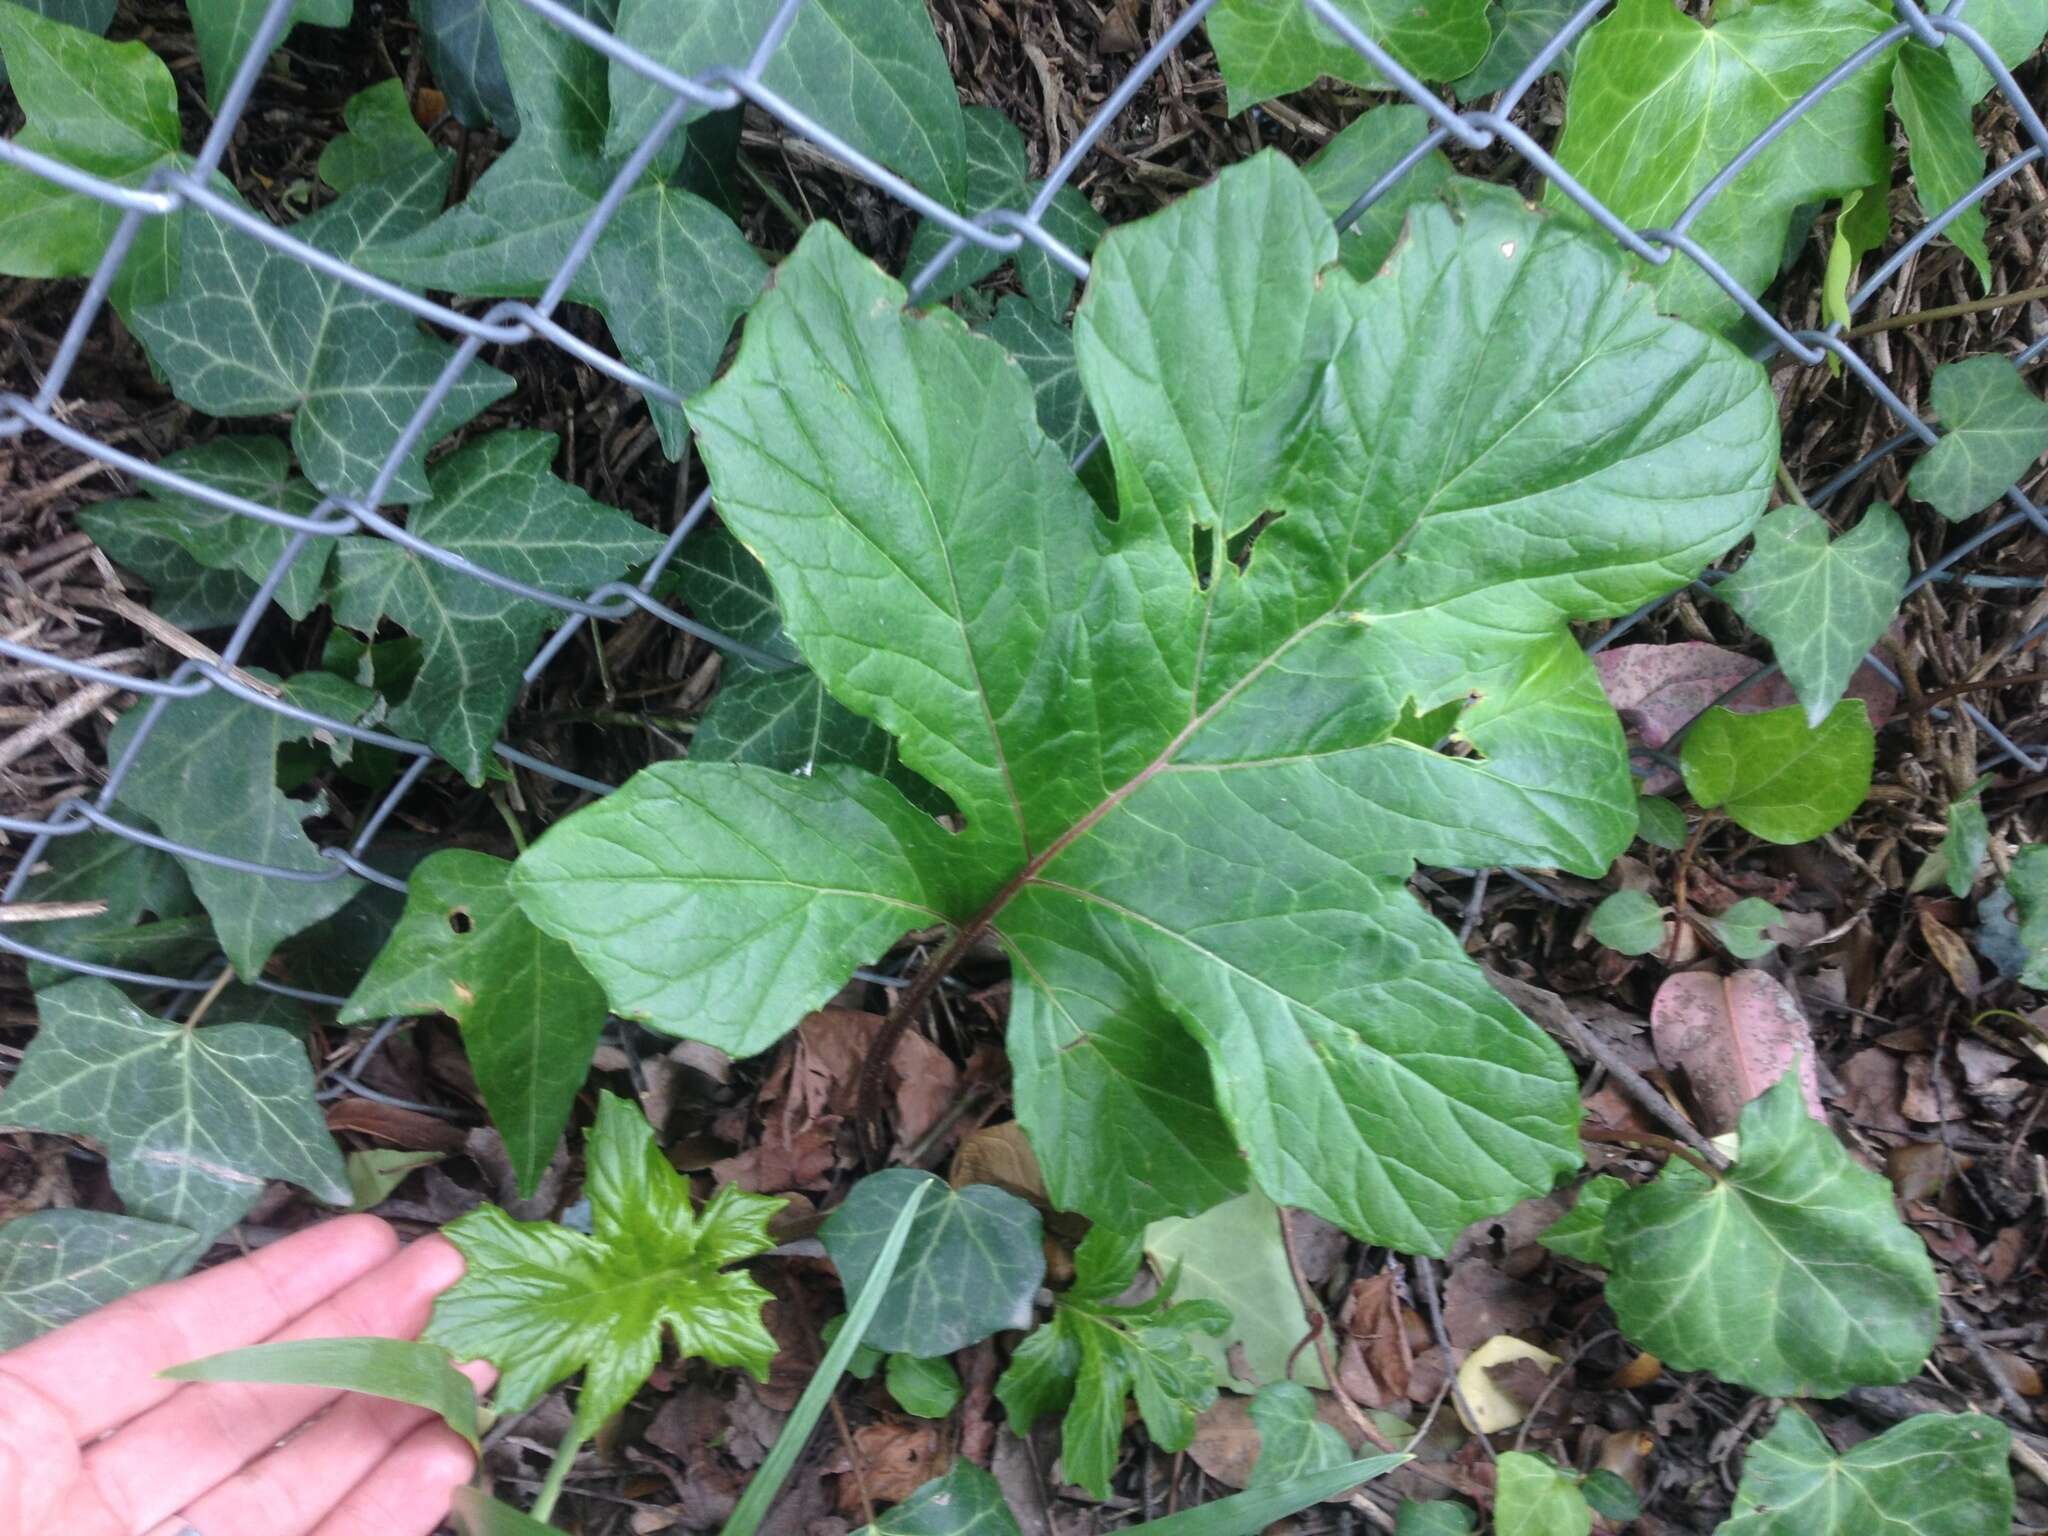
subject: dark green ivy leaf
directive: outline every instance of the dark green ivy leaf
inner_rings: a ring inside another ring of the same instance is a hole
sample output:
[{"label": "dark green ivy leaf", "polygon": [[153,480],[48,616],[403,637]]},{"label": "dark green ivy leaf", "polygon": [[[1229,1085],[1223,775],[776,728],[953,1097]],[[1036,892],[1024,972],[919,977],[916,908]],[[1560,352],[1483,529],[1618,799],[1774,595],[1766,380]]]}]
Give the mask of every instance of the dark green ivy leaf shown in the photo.
[{"label": "dark green ivy leaf", "polygon": [[[1038,424],[1029,385],[999,349],[944,311],[905,316],[901,291],[827,226],[814,226],[749,320],[737,365],[690,410],[725,522],[767,566],[789,634],[836,698],[897,736],[906,762],[950,797],[965,828],[946,832],[880,780],[845,769],[781,782],[716,764],[661,764],[536,842],[514,875],[522,906],[575,949],[622,1013],[744,1053],[770,1043],[912,926],[990,918],[1017,974],[1009,1037],[1020,1107],[1057,1203],[1123,1229],[1212,1206],[1253,1178],[1279,1203],[1311,1209],[1378,1243],[1429,1251],[1578,1164],[1576,1080],[1560,1051],[1502,1000],[1403,884],[1415,863],[1558,865],[1597,875],[1634,835],[1636,803],[1621,730],[1568,623],[1626,611],[1694,573],[1751,526],[1769,481],[1776,415],[1759,370],[1719,342],[1656,314],[1610,253],[1503,194],[1420,208],[1387,277],[1364,285],[1336,267],[1337,234],[1297,169],[1268,154],[1104,242],[1075,329],[1082,369],[1117,471],[1119,520],[1103,520]],[[1263,525],[1242,564],[1205,556]]]},{"label": "dark green ivy leaf", "polygon": [[[1325,212],[1336,219],[1426,136],[1433,126],[1423,110],[1409,102],[1382,104],[1363,113],[1331,139],[1302,169]],[[1411,207],[1435,199],[1452,173],[1449,162],[1440,151],[1431,150],[1348,227],[1339,242],[1343,266],[1363,282],[1371,280],[1396,247]]]},{"label": "dark green ivy leaf", "polygon": [[995,312],[981,329],[1015,360],[1032,385],[1039,425],[1071,461],[1096,435],[1096,424],[1079,376],[1071,330],[1059,316],[1035,301],[1008,296],[998,302]]},{"label": "dark green ivy leaf", "polygon": [[[421,639],[419,674],[389,718],[392,730],[429,744],[475,784],[482,784],[492,748],[521,686],[521,672],[557,613],[539,602],[508,593],[381,538],[363,534],[338,541],[332,560],[331,598],[335,621],[368,636],[387,618]],[[408,532],[486,568],[550,592],[579,595],[651,558],[662,547],[659,536],[548,472],[559,442],[548,432],[504,431],[474,439],[434,466],[429,475],[431,500],[408,517]]]},{"label": "dark green ivy leaf", "polygon": [[1707,1370],[1719,1378],[1774,1396],[1835,1396],[1853,1386],[1902,1382],[1918,1372],[1934,1342],[1939,1319],[1935,1275],[1922,1240],[1894,1213],[1890,1184],[1855,1163],[1828,1128],[1808,1115],[1794,1071],[1741,1110],[1737,1162],[1715,1179],[1674,1158],[1652,1183],[1615,1196],[1604,1225],[1609,1272],[1607,1295],[1624,1335],[1677,1370]]},{"label": "dark green ivy leaf", "polygon": [[1044,1258],[1039,1215],[1031,1204],[989,1184],[973,1184],[955,1191],[928,1173],[899,1167],[861,1178],[819,1232],[849,1295],[860,1293],[910,1192],[922,1183],[929,1188],[903,1248],[901,1262],[863,1338],[864,1346],[925,1357],[944,1356],[1019,1323],[1044,1277]]},{"label": "dark green ivy leaf", "polygon": [[[1578,8],[1568,0],[1490,0],[1486,11],[1492,36],[1486,54],[1472,72],[1453,84],[1459,99],[1469,102],[1506,88],[1570,20]],[[1575,49],[1567,49],[1551,66],[1557,72],[1568,72]]]},{"label": "dark green ivy leaf", "polygon": [[1718,1528],[1717,1536],[1868,1536],[1891,1528],[1921,1536],[1990,1536],[2013,1529],[2014,1489],[2008,1465],[2011,1431],[1998,1419],[1982,1414],[1920,1414],[1838,1455],[1812,1419],[1789,1404],[1782,1408],[1770,1434],[1750,1445],[1731,1517]]},{"label": "dark green ivy leaf", "polygon": [[681,1356],[745,1368],[764,1381],[777,1345],[760,1318],[769,1293],[743,1271],[726,1268],[770,1249],[767,1221],[786,1202],[725,1185],[699,1210],[686,1180],[665,1160],[639,1107],[605,1092],[585,1150],[592,1230],[588,1235],[553,1223],[518,1221],[489,1204],[443,1228],[468,1261],[465,1276],[438,1299],[426,1337],[461,1359],[488,1359],[501,1373],[494,1404],[501,1415],[523,1413],[553,1386],[583,1371],[576,1421],[586,1436],[626,1405],[660,1360],[666,1338]]},{"label": "dark green ivy leaf", "polygon": [[1651,954],[1662,948],[1666,938],[1665,914],[1661,906],[1646,892],[1634,889],[1623,889],[1610,893],[1595,908],[1590,917],[1589,930],[1596,942],[1623,955],[1636,956]]},{"label": "dark green ivy leaf", "polygon": [[273,1177],[292,1181],[326,1203],[345,1205],[351,1196],[343,1164],[315,1098],[313,1073],[302,1042],[265,1024],[217,1023],[194,1028],[145,1015],[105,980],[81,979],[36,994],[41,1026],[0,1102],[0,1124],[92,1137],[106,1146],[110,1177],[130,1216],[181,1226],[209,1241],[242,1217]]},{"label": "dark green ivy leaf", "polygon": [[1965,519],[1995,502],[2048,451],[2048,404],[2033,391],[2009,357],[1983,356],[1941,365],[1935,371],[1928,398],[1943,430],[1940,439],[1912,467],[1907,481],[1912,494],[1951,520]]},{"label": "dark green ivy leaf", "polygon": [[[83,1210],[42,1210],[0,1224],[0,1350],[10,1349],[137,1290],[183,1271],[205,1248],[200,1235],[183,1227],[126,1216]],[[0,1096],[0,1121],[8,1116],[8,1099]]]},{"label": "dark green ivy leaf", "polygon": [[[183,215],[182,263],[177,286],[167,300],[138,310],[133,325],[182,401],[210,414],[234,417],[293,411],[292,439],[302,470],[326,493],[362,495],[454,349],[423,332],[417,319],[382,300],[319,274],[292,256],[273,250],[199,209]],[[427,224],[440,208],[453,160],[412,127],[401,84],[394,80],[369,88],[347,104],[350,132],[387,146],[378,176],[350,184],[333,203],[292,226],[293,235],[330,254],[353,262],[371,246]],[[385,499],[411,503],[425,496],[424,449],[511,389],[511,380],[491,368],[472,363],[436,411],[423,438],[405,460]]]},{"label": "dark green ivy leaf", "polygon": [[431,855],[413,871],[400,924],[340,1013],[341,1023],[358,1023],[389,1015],[441,1012],[456,1020],[491,1121],[500,1131],[522,1194],[530,1196],[557,1148],[607,1016],[604,994],[565,945],[534,928],[516,906],[507,887],[511,864],[478,852],[447,850]]},{"label": "dark green ivy leaf", "polygon": [[1477,1529],[1477,1516],[1470,1507],[1451,1499],[1434,1499],[1426,1502],[1404,1497],[1396,1509],[1395,1536],[1468,1536]]},{"label": "dark green ivy leaf", "polygon": [[2019,850],[2011,862],[2006,885],[2017,922],[2017,939],[2026,964],[2019,977],[2024,986],[2048,992],[2048,844],[2035,844]]},{"label": "dark green ivy leaf", "polygon": [[[1213,1302],[1173,1302],[1170,1283],[1150,1300],[1122,1306],[1108,1300],[1134,1278],[1141,1251],[1098,1228],[1083,1243],[1074,1287],[1057,1300],[1052,1318],[1022,1340],[995,1389],[1013,1432],[1025,1436],[1044,1414],[1064,1411],[1061,1460],[1065,1477],[1100,1498],[1106,1497],[1123,1435],[1126,1399],[1134,1396],[1154,1446],[1169,1452],[1184,1450],[1192,1441],[1197,1415],[1214,1401],[1217,1389],[1214,1368],[1190,1348],[1190,1332],[1221,1333],[1229,1326],[1229,1312]],[[1082,1259],[1102,1233],[1098,1254],[1114,1250],[1113,1271],[1096,1273]]]},{"label": "dark green ivy leaf", "polygon": [[476,129],[494,125],[507,140],[518,136],[519,118],[487,0],[414,0],[413,9],[424,51],[434,79],[448,99],[451,111],[466,127]]},{"label": "dark green ivy leaf", "polygon": [[[202,964],[218,947],[176,861],[169,855],[110,832],[95,829],[53,841],[17,898],[24,903],[99,901],[106,907],[100,915],[11,926],[9,935],[55,954],[148,972],[168,965],[167,974],[185,973]],[[54,986],[71,974],[41,961],[29,962],[28,977],[33,990]]]},{"label": "dark green ivy leaf", "polygon": [[[366,267],[396,281],[472,295],[534,298],[552,282],[624,158],[606,153],[607,67],[605,58],[516,0],[487,0],[519,118],[519,139],[480,178],[462,203],[434,220],[393,229],[363,255]],[[708,382],[738,317],[757,294],[765,275],[761,262],[727,216],[708,202],[651,174],[628,193],[571,281],[566,297],[601,311],[625,362],[686,396]],[[677,457],[685,445],[681,412],[669,404],[647,402],[667,453]]]},{"label": "dark green ivy leaf", "polygon": [[[186,0],[205,76],[208,106],[217,108],[269,9],[262,0]],[[347,26],[352,14],[352,0],[295,0],[292,18],[280,43],[293,25],[306,24],[332,28]]]},{"label": "dark green ivy leaf", "polygon": [[1315,1397],[1307,1387],[1295,1382],[1277,1382],[1259,1389],[1248,1409],[1259,1438],[1259,1451],[1248,1487],[1263,1487],[1341,1464],[1351,1459],[1352,1452],[1343,1435],[1318,1417]]},{"label": "dark green ivy leaf", "polygon": [[944,1475],[921,1486],[908,1498],[879,1516],[860,1536],[1021,1536],[1021,1530],[993,1476],[961,1456],[955,1458]]}]

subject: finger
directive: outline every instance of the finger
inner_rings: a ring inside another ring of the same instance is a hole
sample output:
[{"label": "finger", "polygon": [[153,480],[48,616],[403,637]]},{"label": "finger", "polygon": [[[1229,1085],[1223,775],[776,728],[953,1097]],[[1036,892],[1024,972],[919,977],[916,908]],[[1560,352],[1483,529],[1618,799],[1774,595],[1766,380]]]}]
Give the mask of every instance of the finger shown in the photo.
[{"label": "finger", "polygon": [[[183,1509],[181,1518],[207,1536],[305,1536],[362,1480],[432,1416],[426,1411],[383,1399],[350,1394],[330,1412],[285,1445],[231,1477]],[[479,1365],[464,1370],[481,1390],[492,1376],[489,1366]]]},{"label": "finger", "polygon": [[0,1368],[58,1408],[77,1443],[92,1439],[170,1397],[179,1386],[156,1378],[167,1367],[261,1340],[391,1257],[399,1244],[388,1224],[373,1216],[355,1216],[324,1223],[267,1247],[250,1256],[170,1284],[145,1289],[0,1357]]},{"label": "finger", "polygon": [[469,1480],[476,1464],[468,1444],[443,1425],[434,1424],[417,1431],[355,1487],[314,1531],[312,1536],[430,1536],[447,1516],[453,1491]]},{"label": "finger", "polygon": [[0,1371],[0,1533],[11,1536],[50,1529],[50,1515],[78,1474],[80,1455],[69,1424],[57,1405],[26,1384]]},{"label": "finger", "polygon": [[[80,1529],[96,1504],[113,1512],[121,1531],[142,1531],[209,1491],[341,1394],[325,1388],[224,1383],[192,1383],[85,1453]],[[283,1339],[370,1336],[412,1338],[425,1326],[435,1297],[461,1276],[462,1255],[443,1238],[426,1238],[307,1313],[278,1336]]]}]

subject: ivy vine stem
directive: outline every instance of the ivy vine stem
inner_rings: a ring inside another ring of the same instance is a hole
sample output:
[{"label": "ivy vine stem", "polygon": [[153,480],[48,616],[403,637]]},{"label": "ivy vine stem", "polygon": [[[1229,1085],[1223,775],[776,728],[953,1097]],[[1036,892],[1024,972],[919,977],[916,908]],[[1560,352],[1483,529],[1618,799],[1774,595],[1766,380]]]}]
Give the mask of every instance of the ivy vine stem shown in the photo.
[{"label": "ivy vine stem", "polygon": [[1599,1126],[1581,1125],[1580,1137],[1587,1141],[1645,1148],[1684,1160],[1717,1184],[1722,1182],[1724,1175],[1701,1156],[1675,1139],[1650,1132],[1621,1131]]}]

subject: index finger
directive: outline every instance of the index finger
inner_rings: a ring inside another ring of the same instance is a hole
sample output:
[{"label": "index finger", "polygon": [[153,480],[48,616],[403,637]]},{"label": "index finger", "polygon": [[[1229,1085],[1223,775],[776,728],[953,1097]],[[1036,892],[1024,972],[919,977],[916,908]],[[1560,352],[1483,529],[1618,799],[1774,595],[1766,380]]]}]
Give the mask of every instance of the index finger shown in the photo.
[{"label": "index finger", "polygon": [[261,1340],[389,1258],[399,1246],[389,1225],[373,1216],[353,1216],[323,1223],[235,1261],[173,1283],[143,1290],[0,1356],[0,1370],[27,1384],[62,1412],[79,1442],[89,1440],[169,1397],[182,1384],[157,1378],[167,1367]]}]

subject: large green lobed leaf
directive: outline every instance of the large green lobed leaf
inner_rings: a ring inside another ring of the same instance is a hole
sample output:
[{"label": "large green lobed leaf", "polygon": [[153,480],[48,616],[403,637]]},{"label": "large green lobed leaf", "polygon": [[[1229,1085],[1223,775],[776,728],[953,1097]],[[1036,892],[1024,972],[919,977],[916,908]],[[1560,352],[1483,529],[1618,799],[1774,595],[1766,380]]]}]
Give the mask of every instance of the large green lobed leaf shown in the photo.
[{"label": "large green lobed leaf", "polygon": [[1716,1536],[2001,1536],[2012,1528],[2015,1489],[2007,1464],[2012,1432],[1998,1419],[1982,1414],[1921,1414],[1838,1455],[1811,1418],[1787,1404],[1769,1434],[1749,1448],[1731,1517],[1719,1527]]},{"label": "large green lobed leaf", "polygon": [[[1439,1253],[1465,1224],[1548,1187],[1577,1160],[1575,1080],[1557,1047],[1502,1000],[1403,885],[1415,863],[1557,865],[1595,875],[1633,836],[1635,804],[1621,731],[1567,625],[1624,611],[1685,581],[1748,529],[1763,506],[1776,418],[1760,372],[1720,342],[1659,316],[1606,250],[1501,194],[1420,209],[1386,276],[1367,285],[1337,267],[1336,231],[1298,170],[1269,154],[1104,242],[1075,330],[1081,372],[1109,443],[1122,513],[1105,521],[1039,427],[1025,375],[950,314],[905,315],[901,290],[827,227],[814,226],[750,320],[736,367],[690,408],[725,522],[768,568],[790,637],[839,702],[894,734],[906,764],[947,794],[965,825],[948,834],[881,780],[843,767],[802,780],[690,762],[661,765],[545,836],[521,859],[514,883],[537,924],[569,941],[623,1014],[742,1053],[763,1048],[912,926],[988,922],[1016,968],[1010,1043],[1021,1108],[1057,1203],[1126,1230],[1206,1208],[1252,1181],[1377,1243]],[[1271,513],[1242,561],[1211,558]]]},{"label": "large green lobed leaf", "polygon": [[164,1279],[195,1260],[205,1245],[199,1234],[177,1225],[94,1211],[44,1209],[0,1224],[0,1350],[10,1349],[143,1287]]}]

